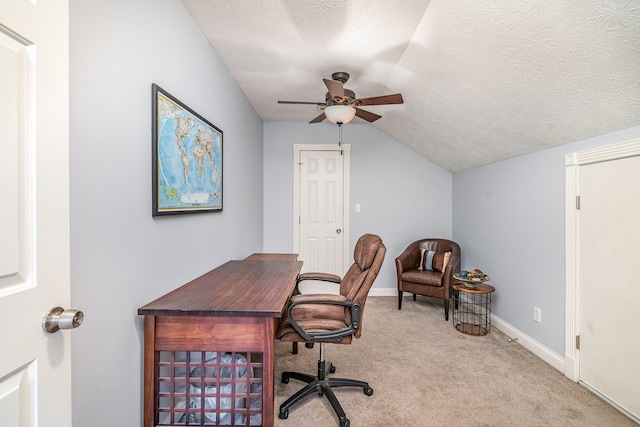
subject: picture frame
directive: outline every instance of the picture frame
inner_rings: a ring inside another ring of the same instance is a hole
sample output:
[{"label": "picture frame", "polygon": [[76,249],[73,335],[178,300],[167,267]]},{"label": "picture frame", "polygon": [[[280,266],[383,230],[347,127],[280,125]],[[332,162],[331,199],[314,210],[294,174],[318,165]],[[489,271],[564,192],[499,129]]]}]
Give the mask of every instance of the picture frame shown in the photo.
[{"label": "picture frame", "polygon": [[192,213],[219,212],[223,211],[223,131],[156,84],[152,88],[152,216],[170,215]]}]

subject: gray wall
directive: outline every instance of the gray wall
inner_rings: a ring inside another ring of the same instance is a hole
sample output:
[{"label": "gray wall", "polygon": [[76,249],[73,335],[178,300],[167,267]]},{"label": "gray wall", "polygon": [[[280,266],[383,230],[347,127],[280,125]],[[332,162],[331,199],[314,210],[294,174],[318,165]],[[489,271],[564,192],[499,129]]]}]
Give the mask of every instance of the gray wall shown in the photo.
[{"label": "gray wall", "polygon": [[[351,122],[343,127],[343,143],[351,145],[350,230],[351,252],[359,236],[368,232],[380,235],[387,248],[387,256],[373,288],[396,289],[394,260],[409,243],[423,237],[451,237],[452,221],[452,175],[397,142],[371,125]],[[264,124],[264,252],[290,252],[293,246],[293,144],[338,144],[338,127],[327,122],[319,124],[270,122]],[[354,209],[355,203],[361,203],[361,213],[356,213]]]},{"label": "gray wall", "polygon": [[[72,0],[70,6],[71,133],[71,283],[72,306],[84,310],[86,322],[72,334],[73,392],[73,422],[75,426],[133,426],[141,424],[142,402],[142,319],[137,314],[137,308],[230,259],[237,259],[262,249],[262,122],[179,1],[175,0],[100,1]],[[224,131],[224,212],[151,218],[151,86],[155,82]]]},{"label": "gray wall", "polygon": [[[565,167],[564,160],[565,154],[640,138],[640,126],[564,145],[473,169],[453,176],[453,237],[462,246],[462,268],[480,268],[492,278],[491,282],[496,288],[492,308],[495,315],[557,354],[564,359],[565,349]],[[533,306],[542,309],[542,323],[533,322]]]}]

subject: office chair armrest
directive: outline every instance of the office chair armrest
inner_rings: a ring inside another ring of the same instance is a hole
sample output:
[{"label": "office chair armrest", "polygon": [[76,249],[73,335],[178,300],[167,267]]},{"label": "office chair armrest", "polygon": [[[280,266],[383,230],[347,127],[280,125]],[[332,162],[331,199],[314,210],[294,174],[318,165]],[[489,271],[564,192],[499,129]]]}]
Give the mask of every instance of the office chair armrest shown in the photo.
[{"label": "office chair armrest", "polygon": [[299,275],[296,281],[294,295],[301,293],[298,285],[306,280],[311,281],[311,280],[316,281],[332,283],[341,284],[341,278],[336,275],[328,273],[310,272],[308,273],[304,273]]},{"label": "office chair armrest", "polygon": [[320,303],[341,305],[342,303],[347,302],[346,297],[342,295],[338,294],[308,294],[306,295],[295,295],[291,297],[291,303],[299,304],[303,304]]},{"label": "office chair armrest", "polygon": [[[291,303],[288,308],[287,313],[291,325],[299,335],[303,337],[305,341],[314,341],[339,342],[342,337],[355,333],[359,326],[361,315],[361,307],[359,303],[355,301],[347,301],[345,297],[341,295],[325,294],[312,294],[310,295],[296,295],[291,298]],[[305,331],[294,318],[293,313],[293,308],[304,305],[328,305],[340,307],[348,307],[350,310],[351,320],[351,324],[345,328],[329,331],[321,331],[315,332]]]},{"label": "office chair armrest", "polygon": [[303,273],[298,276],[297,281],[298,282],[305,280],[314,280],[327,281],[337,283],[341,282],[341,277],[334,274],[327,273],[311,272]]}]

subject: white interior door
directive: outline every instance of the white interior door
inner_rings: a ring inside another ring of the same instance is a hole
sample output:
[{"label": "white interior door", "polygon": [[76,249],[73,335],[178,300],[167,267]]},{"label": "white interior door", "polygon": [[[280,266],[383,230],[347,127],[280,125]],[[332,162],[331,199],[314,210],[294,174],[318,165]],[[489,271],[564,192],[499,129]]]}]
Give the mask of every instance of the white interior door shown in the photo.
[{"label": "white interior door", "polygon": [[297,206],[297,225],[295,235],[298,256],[303,262],[303,272],[314,271],[330,273],[342,276],[346,269],[345,256],[348,246],[348,206],[345,174],[345,170],[348,165],[348,147],[332,148],[325,146],[323,150],[310,147],[296,151],[296,165],[299,171],[296,178],[298,193],[294,200]]},{"label": "white interior door", "polygon": [[0,0],[0,301],[3,325],[0,333],[0,425],[4,427],[71,426],[70,345],[68,333],[49,334],[43,331],[42,321],[46,311],[55,306],[69,307],[69,199],[68,128],[69,120],[68,93],[68,4],[66,0],[36,2],[26,0]]},{"label": "white interior door", "polygon": [[638,186],[640,182],[640,156],[631,157],[580,166],[579,255],[579,331],[580,335],[579,366],[580,382],[640,421],[640,334],[638,330],[638,303],[636,299],[640,286],[638,279],[638,257],[640,253],[640,200]]}]

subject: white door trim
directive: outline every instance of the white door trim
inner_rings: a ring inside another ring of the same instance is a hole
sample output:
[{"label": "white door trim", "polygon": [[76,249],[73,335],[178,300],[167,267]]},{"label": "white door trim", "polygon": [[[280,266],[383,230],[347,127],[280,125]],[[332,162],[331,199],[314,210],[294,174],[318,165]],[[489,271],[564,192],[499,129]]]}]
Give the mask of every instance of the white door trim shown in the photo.
[{"label": "white door trim", "polygon": [[[293,172],[293,233],[293,253],[299,253],[300,249],[300,225],[299,221],[300,215],[300,200],[299,196],[300,190],[300,168],[298,162],[300,158],[300,151],[342,151],[344,156],[343,167],[343,217],[344,221],[343,228],[343,269],[346,269],[350,264],[349,216],[350,184],[350,156],[351,144],[293,144],[294,153]],[[347,271],[343,271],[343,275]]]},{"label": "white door trim", "polygon": [[565,344],[565,376],[574,381],[579,381],[579,352],[576,347],[576,337],[580,335],[579,327],[580,323],[579,314],[579,252],[579,219],[577,205],[577,198],[580,188],[580,166],[601,162],[640,155],[640,139],[629,141],[604,147],[567,154],[565,158],[566,198],[565,205],[566,225],[565,229],[566,255],[565,261],[566,271],[566,310],[565,317],[566,321]]}]

